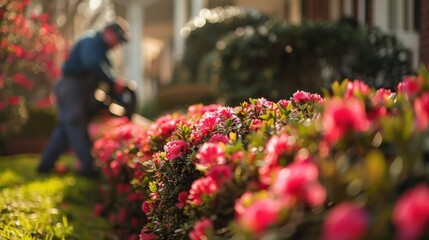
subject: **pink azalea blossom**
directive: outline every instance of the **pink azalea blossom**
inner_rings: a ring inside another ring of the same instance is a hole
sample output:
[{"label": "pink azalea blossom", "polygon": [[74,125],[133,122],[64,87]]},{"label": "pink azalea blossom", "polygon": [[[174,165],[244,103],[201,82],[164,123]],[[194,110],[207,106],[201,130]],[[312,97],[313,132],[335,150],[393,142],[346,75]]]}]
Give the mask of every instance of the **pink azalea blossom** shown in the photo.
[{"label": "pink azalea blossom", "polygon": [[318,170],[317,166],[313,162],[307,161],[302,161],[298,162],[295,162],[282,169],[279,171],[272,188],[273,191],[281,196],[286,197],[293,197],[297,199],[301,200],[313,206],[319,206],[323,204],[326,198],[326,191],[324,187],[318,183]]},{"label": "pink azalea blossom", "polygon": [[269,185],[279,169],[280,169],[279,160],[281,156],[286,154],[291,153],[296,149],[296,142],[295,137],[285,134],[283,134],[278,136],[274,136],[270,138],[266,145],[265,155],[264,160],[264,165],[258,169],[260,180],[263,184]]},{"label": "pink azalea blossom", "polygon": [[414,101],[414,110],[415,112],[417,125],[418,129],[423,130],[427,128],[429,120],[429,93],[423,93],[421,96]]},{"label": "pink azalea blossom", "polygon": [[421,89],[421,85],[422,79],[421,77],[409,76],[407,76],[404,81],[400,82],[397,87],[398,91],[399,92],[403,93],[409,97],[413,97],[416,96]]},{"label": "pink azalea blossom", "polygon": [[155,234],[151,233],[147,233],[145,228],[144,227],[141,231],[140,236],[139,234],[139,239],[142,240],[156,240],[158,238]]},{"label": "pink azalea blossom", "polygon": [[297,103],[304,103],[310,100],[310,93],[303,91],[298,91],[294,93],[292,99]]},{"label": "pink azalea blossom", "polygon": [[178,203],[176,205],[177,208],[181,209],[185,206],[188,194],[188,192],[187,191],[183,191],[178,194]]},{"label": "pink azalea blossom", "polygon": [[174,141],[168,142],[164,147],[164,149],[166,153],[166,158],[171,161],[177,158],[182,156],[187,150],[187,144],[185,141],[181,140],[176,140]]},{"label": "pink azalea blossom", "polygon": [[188,197],[192,204],[199,205],[203,203],[203,196],[211,196],[217,192],[219,187],[218,187],[216,180],[209,176],[210,177],[206,177],[195,180],[192,184],[189,192],[189,196]]},{"label": "pink azalea blossom", "polygon": [[195,224],[192,231],[188,235],[191,240],[206,240],[208,236],[207,235],[208,231],[213,228],[213,224],[212,221],[207,218],[204,218],[195,223]]},{"label": "pink azalea blossom", "polygon": [[419,239],[425,230],[429,229],[429,187],[424,184],[420,184],[412,189],[407,191],[399,198],[394,207],[392,219],[395,226],[398,231],[397,239],[404,240],[410,240]]},{"label": "pink azalea blossom", "polygon": [[196,159],[198,160],[198,163],[209,168],[217,165],[221,165],[226,163],[225,151],[221,145],[214,143],[210,143],[210,142],[202,145],[196,155]]},{"label": "pink azalea blossom", "polygon": [[207,172],[206,176],[209,176],[213,178],[219,186],[223,183],[232,179],[232,172],[230,167],[225,165],[219,165],[221,166],[216,166],[209,170],[211,171]]},{"label": "pink azalea blossom", "polygon": [[365,83],[361,81],[357,80],[353,80],[355,81],[349,81],[347,84],[345,95],[346,98],[354,97],[357,96],[357,97],[361,95],[366,96],[369,94],[370,90],[369,86]]},{"label": "pink azalea blossom", "polygon": [[283,207],[279,202],[274,200],[268,199],[255,200],[250,206],[249,206],[242,211],[240,215],[237,216],[237,222],[240,227],[247,231],[258,235],[264,232],[268,228],[277,222],[280,216],[280,212]]},{"label": "pink azalea blossom", "polygon": [[95,206],[93,212],[93,216],[101,216],[101,215],[104,210],[104,206],[101,204],[95,204]]},{"label": "pink azalea blossom", "polygon": [[214,143],[221,143],[219,142],[226,144],[228,144],[229,140],[228,136],[221,134],[216,134],[214,135],[210,138],[209,142]]},{"label": "pink azalea blossom", "polygon": [[203,135],[208,135],[206,134],[210,133],[215,130],[220,123],[221,123],[221,119],[219,118],[218,114],[211,112],[205,114],[198,124],[198,128]]},{"label": "pink azalea blossom", "polygon": [[278,105],[282,105],[285,109],[286,108],[289,106],[290,102],[290,101],[283,99],[281,101],[280,99],[277,103]]},{"label": "pink azalea blossom", "polygon": [[118,176],[121,172],[122,167],[120,162],[116,160],[114,160],[110,162],[111,175],[112,174],[114,176]]},{"label": "pink azalea blossom", "polygon": [[355,240],[362,239],[367,230],[369,222],[369,214],[365,210],[350,202],[345,202],[347,203],[342,203],[333,208],[329,213],[326,218],[323,227],[322,236],[322,240]]},{"label": "pink azalea blossom", "polygon": [[362,101],[355,98],[343,99],[335,98],[326,103],[325,107],[325,111],[322,117],[322,121],[324,129],[324,136],[326,141],[332,144],[334,144],[341,139],[344,135],[350,131],[354,131],[363,132],[369,130],[370,124],[365,111],[365,107]]},{"label": "pink azalea blossom", "polygon": [[142,210],[145,214],[149,214],[152,210],[153,208],[153,204],[149,203],[148,201],[144,201],[142,204]]}]

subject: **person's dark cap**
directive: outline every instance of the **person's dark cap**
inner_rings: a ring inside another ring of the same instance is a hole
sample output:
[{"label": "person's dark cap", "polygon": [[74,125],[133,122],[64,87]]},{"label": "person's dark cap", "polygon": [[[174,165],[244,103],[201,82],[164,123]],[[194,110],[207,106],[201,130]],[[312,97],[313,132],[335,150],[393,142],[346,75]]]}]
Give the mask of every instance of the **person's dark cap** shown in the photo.
[{"label": "person's dark cap", "polygon": [[129,31],[129,25],[127,21],[120,17],[117,17],[115,21],[107,25],[106,25],[105,29],[109,29],[116,33],[119,38],[122,42],[127,42],[129,41],[131,37]]}]

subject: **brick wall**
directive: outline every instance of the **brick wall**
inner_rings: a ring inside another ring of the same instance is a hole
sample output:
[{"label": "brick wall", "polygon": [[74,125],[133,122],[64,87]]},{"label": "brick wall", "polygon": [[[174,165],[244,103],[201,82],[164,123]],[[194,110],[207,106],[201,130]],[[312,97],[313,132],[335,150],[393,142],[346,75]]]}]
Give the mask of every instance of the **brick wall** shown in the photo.
[{"label": "brick wall", "polygon": [[307,4],[306,5],[307,9],[305,9],[306,11],[306,18],[314,20],[329,20],[329,0],[307,0]]},{"label": "brick wall", "polygon": [[420,57],[419,62],[428,65],[429,63],[429,1],[425,0],[422,0],[421,2],[420,0],[421,8],[420,37]]},{"label": "brick wall", "polygon": [[366,0],[366,6],[365,4],[366,10],[366,18],[365,20],[367,25],[369,26],[373,26],[373,1],[371,0]]}]

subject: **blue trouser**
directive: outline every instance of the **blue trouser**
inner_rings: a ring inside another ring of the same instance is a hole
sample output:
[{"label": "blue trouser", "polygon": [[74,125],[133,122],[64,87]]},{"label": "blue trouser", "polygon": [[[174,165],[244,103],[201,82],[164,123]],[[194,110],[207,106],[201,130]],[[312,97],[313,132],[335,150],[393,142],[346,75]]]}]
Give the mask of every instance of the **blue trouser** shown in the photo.
[{"label": "blue trouser", "polygon": [[91,117],[94,113],[95,109],[91,109],[91,101],[93,101],[93,93],[98,83],[90,76],[82,77],[75,77],[65,76],[59,81],[55,87],[55,92],[59,114],[59,122],[51,137],[49,142],[42,155],[39,170],[48,170],[53,168],[55,163],[62,154],[71,146],[81,162],[81,171],[92,171],[94,168],[94,159],[91,153],[92,145],[88,132],[88,125]]}]

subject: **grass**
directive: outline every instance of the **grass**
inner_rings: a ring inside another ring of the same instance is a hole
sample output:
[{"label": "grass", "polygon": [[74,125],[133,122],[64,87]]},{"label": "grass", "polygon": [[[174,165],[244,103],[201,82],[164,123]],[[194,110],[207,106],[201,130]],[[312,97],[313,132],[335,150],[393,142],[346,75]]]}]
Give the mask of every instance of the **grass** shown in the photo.
[{"label": "grass", "polygon": [[[0,157],[0,239],[84,239],[97,239],[116,240],[108,221],[102,218],[97,218],[92,215],[93,207],[97,200],[100,182],[77,177],[72,172],[62,176],[50,175],[39,176],[36,171],[39,155],[15,155],[17,156]],[[59,162],[70,166],[73,162],[73,156],[63,156]]]}]

